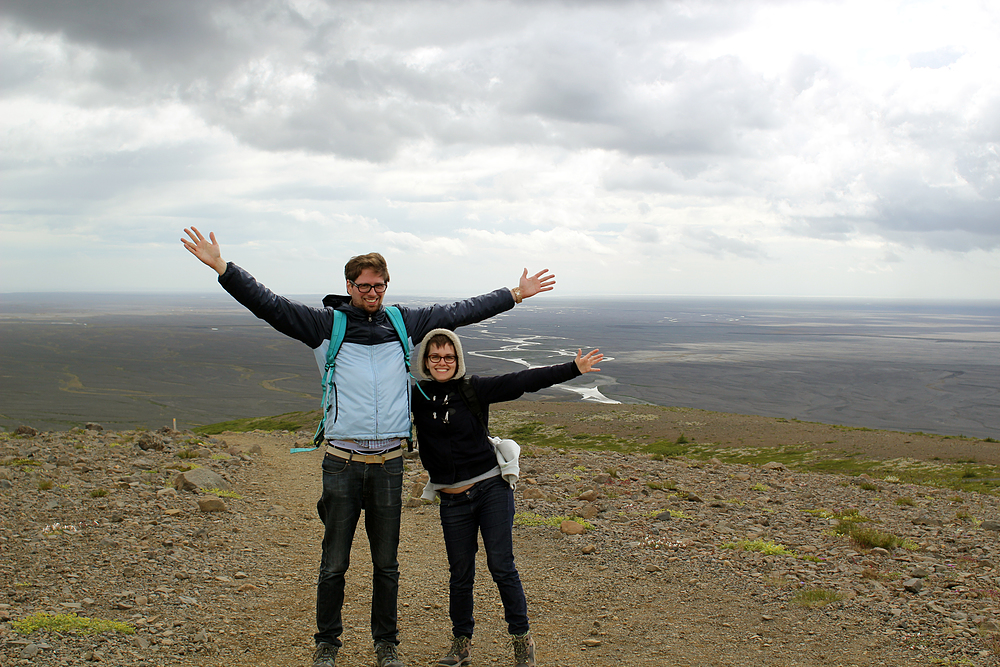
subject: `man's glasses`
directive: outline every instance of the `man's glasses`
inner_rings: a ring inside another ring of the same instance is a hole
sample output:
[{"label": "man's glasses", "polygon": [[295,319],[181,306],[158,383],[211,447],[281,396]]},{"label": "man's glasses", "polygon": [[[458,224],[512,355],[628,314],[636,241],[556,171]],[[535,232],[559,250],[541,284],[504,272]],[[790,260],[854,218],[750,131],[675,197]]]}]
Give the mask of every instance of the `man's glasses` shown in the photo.
[{"label": "man's glasses", "polygon": [[362,293],[368,294],[373,288],[378,295],[384,293],[387,287],[387,283],[371,284],[358,284],[353,281],[349,281],[352,285]]},{"label": "man's glasses", "polygon": [[431,363],[438,363],[443,362],[449,365],[455,363],[457,358],[456,355],[449,355],[429,354],[427,358]]}]

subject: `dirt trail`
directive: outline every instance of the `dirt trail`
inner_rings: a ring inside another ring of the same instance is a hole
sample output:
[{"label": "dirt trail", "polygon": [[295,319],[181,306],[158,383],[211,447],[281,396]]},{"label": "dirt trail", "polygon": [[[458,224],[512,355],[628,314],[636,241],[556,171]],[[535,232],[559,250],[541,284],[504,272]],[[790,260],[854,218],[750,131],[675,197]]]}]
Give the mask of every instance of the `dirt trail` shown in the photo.
[{"label": "dirt trail", "polygon": [[[783,665],[914,665],[913,654],[876,627],[871,619],[790,607],[777,614],[755,598],[752,585],[693,558],[671,558],[661,567],[643,567],[641,561],[611,553],[583,554],[578,539],[565,537],[551,527],[516,527],[515,550],[526,591],[541,665]],[[231,631],[214,638],[212,655],[186,658],[184,664],[239,666],[300,666],[309,664],[314,618],[314,582],[322,530],[313,508],[320,486],[319,453],[289,455],[290,436],[251,433],[222,435],[227,443],[245,450],[257,443],[264,452],[255,467],[257,484],[245,494],[274,515],[263,534],[241,535],[260,557],[254,578],[272,584],[236,599],[229,614]],[[401,654],[408,665],[429,665],[449,643],[446,563],[435,506],[405,507],[400,551],[401,571],[400,606]],[[344,646],[337,663],[345,667],[374,664],[368,621],[371,566],[363,530],[358,528],[346,593]],[[477,571],[477,631],[474,643],[474,664],[507,664],[510,653],[504,642],[502,607],[483,561]],[[416,479],[420,464],[410,461],[406,479]]]}]

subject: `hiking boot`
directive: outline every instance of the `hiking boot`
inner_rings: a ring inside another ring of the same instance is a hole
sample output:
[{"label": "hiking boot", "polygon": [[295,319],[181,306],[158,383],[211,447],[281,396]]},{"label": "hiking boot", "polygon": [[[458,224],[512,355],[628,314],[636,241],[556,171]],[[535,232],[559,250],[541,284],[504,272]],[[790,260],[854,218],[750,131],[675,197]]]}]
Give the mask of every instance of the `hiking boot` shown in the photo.
[{"label": "hiking boot", "polygon": [[536,667],[535,656],[535,643],[529,631],[521,635],[511,635],[514,651],[515,667]]},{"label": "hiking boot", "polygon": [[313,658],[314,661],[312,667],[335,667],[336,657],[339,647],[330,643],[322,642],[317,645]]},{"label": "hiking boot", "polygon": [[435,663],[435,667],[466,667],[471,665],[471,638],[466,636],[454,636],[451,648],[446,656],[441,658]]},{"label": "hiking boot", "polygon": [[375,644],[376,658],[376,663],[378,667],[405,667],[404,663],[398,658],[397,645],[390,642],[379,642]]}]

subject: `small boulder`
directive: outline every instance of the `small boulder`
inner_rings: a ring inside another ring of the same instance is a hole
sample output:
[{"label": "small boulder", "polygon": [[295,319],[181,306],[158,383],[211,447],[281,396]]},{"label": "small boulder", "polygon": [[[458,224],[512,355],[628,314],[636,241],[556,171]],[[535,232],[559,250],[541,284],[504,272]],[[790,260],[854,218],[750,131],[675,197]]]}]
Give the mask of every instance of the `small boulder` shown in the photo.
[{"label": "small boulder", "polygon": [[84,429],[91,431],[95,431],[100,432],[104,430],[104,428],[101,424],[92,422],[87,422]]},{"label": "small boulder", "polygon": [[986,520],[982,522],[980,527],[984,530],[996,531],[1000,531],[1000,521]]},{"label": "small boulder", "polygon": [[32,437],[38,435],[38,431],[32,427],[25,425],[20,425],[14,432],[14,436],[27,436]]},{"label": "small boulder", "polygon": [[142,432],[136,440],[136,446],[145,451],[151,450],[162,451],[165,446],[163,440],[156,434],[148,432]]},{"label": "small boulder", "polygon": [[560,523],[560,532],[567,535],[583,535],[587,530],[582,525],[575,521],[571,520],[565,520]]},{"label": "small boulder", "polygon": [[198,503],[199,509],[203,512],[224,512],[228,509],[224,501],[220,498],[216,496],[206,496],[198,499]]},{"label": "small boulder", "polygon": [[928,526],[943,526],[944,524],[943,520],[934,518],[927,514],[921,514],[910,521],[915,525]]},{"label": "small boulder", "polygon": [[779,462],[773,461],[761,465],[762,470],[783,471],[787,469],[786,466]]},{"label": "small boulder", "polygon": [[910,578],[903,582],[903,586],[906,591],[912,593],[918,593],[922,590],[923,584],[922,580],[917,578]]},{"label": "small boulder", "polygon": [[543,491],[536,487],[532,487],[528,486],[530,487],[523,488],[522,495],[524,499],[544,499],[545,495]]},{"label": "small boulder", "polygon": [[204,468],[198,468],[176,475],[173,481],[173,487],[179,491],[198,491],[212,489],[230,490],[230,485],[218,474],[211,470]]}]

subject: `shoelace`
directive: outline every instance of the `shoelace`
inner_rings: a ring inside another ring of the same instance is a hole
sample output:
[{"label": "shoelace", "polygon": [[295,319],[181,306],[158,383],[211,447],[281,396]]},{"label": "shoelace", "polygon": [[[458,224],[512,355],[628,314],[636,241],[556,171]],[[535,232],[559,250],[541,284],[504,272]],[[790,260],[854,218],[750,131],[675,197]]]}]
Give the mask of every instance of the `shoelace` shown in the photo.
[{"label": "shoelace", "polygon": [[452,646],[450,652],[450,656],[458,657],[468,646],[469,642],[468,638],[463,636],[461,637],[454,637]]}]

